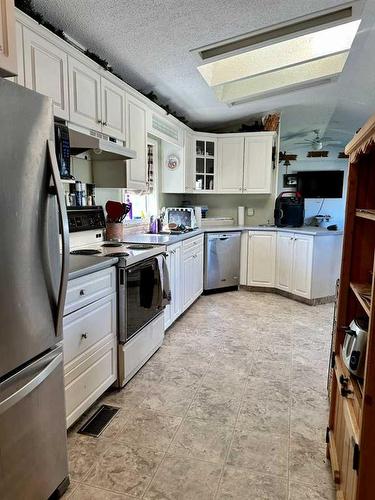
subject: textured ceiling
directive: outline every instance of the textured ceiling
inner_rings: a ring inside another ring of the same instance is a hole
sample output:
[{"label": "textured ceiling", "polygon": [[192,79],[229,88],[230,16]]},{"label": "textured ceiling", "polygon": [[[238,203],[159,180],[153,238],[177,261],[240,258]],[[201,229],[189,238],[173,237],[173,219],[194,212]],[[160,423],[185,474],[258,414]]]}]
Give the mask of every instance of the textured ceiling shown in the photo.
[{"label": "textured ceiling", "polygon": [[365,7],[366,19],[362,23],[353,48],[343,74],[337,83],[273,97],[231,107],[219,102],[198,72],[195,60],[189,50],[324,9],[344,4],[338,0],[189,0],[67,0],[34,0],[35,7],[43,13],[45,17],[70,35],[83,45],[108,60],[116,72],[122,75],[129,84],[140,90],[147,92],[153,90],[161,100],[187,117],[193,127],[200,129],[216,128],[232,122],[245,121],[251,116],[272,110],[280,110],[283,114],[283,134],[304,129],[330,129],[330,122],[340,131],[329,130],[331,136],[335,134],[345,141],[370,113],[375,110],[375,73],[371,48],[374,44],[375,1],[368,0]]}]

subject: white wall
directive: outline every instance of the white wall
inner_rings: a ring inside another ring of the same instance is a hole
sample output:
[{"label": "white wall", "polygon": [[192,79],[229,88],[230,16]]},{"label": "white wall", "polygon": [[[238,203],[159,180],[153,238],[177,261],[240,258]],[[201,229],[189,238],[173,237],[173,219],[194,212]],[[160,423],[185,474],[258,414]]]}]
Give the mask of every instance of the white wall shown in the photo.
[{"label": "white wall", "polygon": [[[344,176],[343,197],[339,199],[325,199],[324,201],[320,199],[305,199],[305,217],[306,221],[317,214],[321,206],[320,215],[332,215],[331,224],[337,224],[339,228],[343,228],[345,211],[348,165],[348,160],[328,159],[305,159],[292,162],[288,169],[287,173],[291,174],[300,171],[329,170],[344,170]],[[286,168],[282,163],[279,168],[278,187],[278,193],[289,190],[283,187],[283,176],[286,172]]]}]

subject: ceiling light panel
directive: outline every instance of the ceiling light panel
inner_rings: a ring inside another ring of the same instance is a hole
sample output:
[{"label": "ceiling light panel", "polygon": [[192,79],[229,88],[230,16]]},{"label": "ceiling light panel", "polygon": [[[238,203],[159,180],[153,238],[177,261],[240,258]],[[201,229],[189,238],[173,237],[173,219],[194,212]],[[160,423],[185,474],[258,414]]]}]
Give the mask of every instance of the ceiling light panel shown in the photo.
[{"label": "ceiling light panel", "polygon": [[292,90],[298,88],[302,85],[307,86],[328,81],[339,75],[342,71],[349,53],[350,52],[346,51],[319,59],[255,76],[232,82],[225,83],[214,88],[215,93],[218,99],[224,102],[232,104],[253,99],[269,94],[273,94],[277,91],[283,91]]},{"label": "ceiling light panel", "polygon": [[240,80],[296,65],[342,52],[346,53],[350,49],[359,26],[361,20],[356,20],[279,42],[213,62],[198,66],[198,69],[210,87]]}]

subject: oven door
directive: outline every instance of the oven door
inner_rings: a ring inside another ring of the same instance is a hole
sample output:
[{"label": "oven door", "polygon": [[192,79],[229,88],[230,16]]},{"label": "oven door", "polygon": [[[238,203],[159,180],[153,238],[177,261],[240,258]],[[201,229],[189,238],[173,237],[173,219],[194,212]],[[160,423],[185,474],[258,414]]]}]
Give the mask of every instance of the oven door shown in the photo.
[{"label": "oven door", "polygon": [[[125,343],[129,340],[147,324],[162,312],[162,289],[161,278],[157,258],[151,258],[128,268],[125,271],[126,275],[125,280]],[[123,307],[122,303],[119,307]]]}]

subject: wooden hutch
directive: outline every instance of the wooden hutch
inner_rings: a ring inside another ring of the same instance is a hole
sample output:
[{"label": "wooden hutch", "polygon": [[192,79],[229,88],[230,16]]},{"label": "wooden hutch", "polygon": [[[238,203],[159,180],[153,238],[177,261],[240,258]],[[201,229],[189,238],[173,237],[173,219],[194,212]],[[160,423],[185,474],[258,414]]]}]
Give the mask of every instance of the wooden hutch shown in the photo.
[{"label": "wooden hutch", "polygon": [[[375,217],[375,114],[354,137],[344,150],[349,157],[349,168],[342,264],[332,354],[332,371],[330,393],[330,414],[327,432],[327,455],[330,459],[333,475],[337,490],[337,500],[375,500],[375,287],[374,283]],[[348,371],[343,361],[342,353],[345,331],[353,319],[359,317],[368,317],[369,325],[368,329],[366,361],[363,379],[358,379]]]}]

